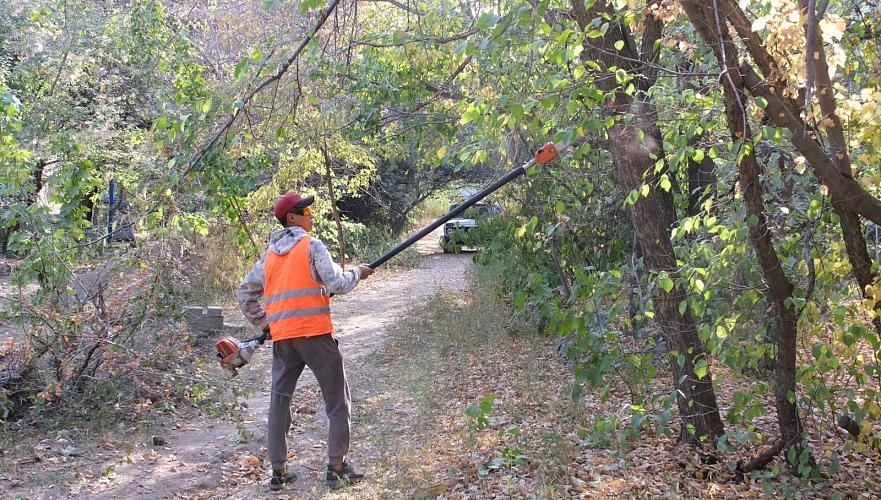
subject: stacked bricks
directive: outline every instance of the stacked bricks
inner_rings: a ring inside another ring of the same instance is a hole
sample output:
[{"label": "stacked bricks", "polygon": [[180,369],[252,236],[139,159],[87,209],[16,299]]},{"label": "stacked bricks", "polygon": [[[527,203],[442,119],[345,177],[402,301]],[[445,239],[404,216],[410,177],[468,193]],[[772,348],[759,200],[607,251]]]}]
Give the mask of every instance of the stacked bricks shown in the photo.
[{"label": "stacked bricks", "polygon": [[190,330],[194,332],[212,332],[221,330],[223,327],[223,311],[221,307],[213,307],[187,306],[185,312],[185,319]]}]

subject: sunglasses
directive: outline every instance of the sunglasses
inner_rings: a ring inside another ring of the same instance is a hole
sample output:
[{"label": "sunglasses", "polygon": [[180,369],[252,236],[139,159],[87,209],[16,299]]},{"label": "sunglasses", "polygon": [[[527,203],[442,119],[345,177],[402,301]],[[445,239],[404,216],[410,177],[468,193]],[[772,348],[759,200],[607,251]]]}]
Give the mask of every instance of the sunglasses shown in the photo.
[{"label": "sunglasses", "polygon": [[306,207],[301,210],[299,209],[294,209],[290,212],[296,215],[301,215],[306,217],[310,217],[313,215],[313,211],[311,207]]}]

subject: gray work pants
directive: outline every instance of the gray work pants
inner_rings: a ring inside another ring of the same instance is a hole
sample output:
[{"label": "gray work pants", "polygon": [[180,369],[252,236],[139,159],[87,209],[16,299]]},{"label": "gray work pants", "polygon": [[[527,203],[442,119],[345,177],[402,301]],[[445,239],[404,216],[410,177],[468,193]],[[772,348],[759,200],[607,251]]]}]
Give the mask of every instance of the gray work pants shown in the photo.
[{"label": "gray work pants", "polygon": [[321,389],[329,422],[328,455],[330,464],[342,463],[348,451],[350,438],[350,412],[351,400],[338,342],[330,333],[316,336],[280,340],[272,343],[273,353],[271,398],[268,417],[268,428],[267,435],[269,458],[274,468],[281,468],[287,460],[287,446],[286,435],[292,421],[290,409],[291,398],[304,367],[308,366],[314,374]]}]

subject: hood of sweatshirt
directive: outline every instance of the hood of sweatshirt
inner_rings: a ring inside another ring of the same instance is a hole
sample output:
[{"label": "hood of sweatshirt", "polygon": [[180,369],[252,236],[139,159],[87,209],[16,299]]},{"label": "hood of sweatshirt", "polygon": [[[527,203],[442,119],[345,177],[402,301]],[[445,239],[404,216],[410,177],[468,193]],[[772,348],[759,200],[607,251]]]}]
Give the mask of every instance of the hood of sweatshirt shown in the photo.
[{"label": "hood of sweatshirt", "polygon": [[303,237],[307,236],[307,232],[303,228],[296,226],[280,229],[272,232],[269,239],[270,241],[269,250],[278,255],[284,255],[290,251]]}]

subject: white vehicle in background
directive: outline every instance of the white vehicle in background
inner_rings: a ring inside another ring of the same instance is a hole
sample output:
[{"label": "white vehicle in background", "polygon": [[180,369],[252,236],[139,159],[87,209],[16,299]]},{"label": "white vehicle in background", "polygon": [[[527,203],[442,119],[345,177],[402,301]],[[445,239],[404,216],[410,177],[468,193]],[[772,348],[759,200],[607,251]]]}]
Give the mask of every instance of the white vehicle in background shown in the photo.
[{"label": "white vehicle in background", "polygon": [[[501,206],[497,204],[477,203],[470,207],[458,217],[452,219],[446,222],[443,227],[443,233],[440,239],[440,245],[444,253],[455,252],[461,250],[463,245],[462,237],[464,233],[476,227],[481,219],[501,213]],[[450,211],[454,210],[460,204],[454,204],[450,206]]]}]

